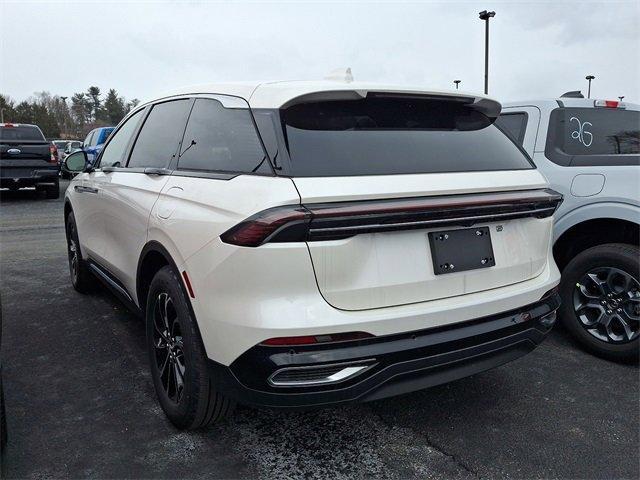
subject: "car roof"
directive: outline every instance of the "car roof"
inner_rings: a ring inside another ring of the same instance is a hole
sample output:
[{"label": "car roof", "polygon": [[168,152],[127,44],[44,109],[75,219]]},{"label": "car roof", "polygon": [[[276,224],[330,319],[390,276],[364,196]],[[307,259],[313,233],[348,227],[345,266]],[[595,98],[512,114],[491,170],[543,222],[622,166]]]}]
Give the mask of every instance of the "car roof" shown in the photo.
[{"label": "car roof", "polygon": [[459,97],[471,97],[477,100],[483,99],[496,100],[480,94],[454,90],[435,90],[419,86],[327,80],[319,81],[286,81],[264,82],[241,82],[195,85],[183,87],[167,93],[155,99],[144,102],[156,101],[163,98],[192,94],[215,94],[236,96],[245,99],[252,108],[280,108],[299,97],[311,94],[325,92],[356,92],[363,96],[370,92],[401,93],[408,93],[426,95],[443,95]]},{"label": "car roof", "polygon": [[[582,98],[560,97],[556,99],[546,99],[530,100],[512,101],[502,103],[503,108],[517,107],[532,106],[536,106],[540,107],[544,106],[554,108],[561,106],[567,107],[590,108],[595,108],[595,101],[600,100],[610,100],[612,99],[596,98]],[[640,110],[640,105],[623,101],[626,110]]]}]

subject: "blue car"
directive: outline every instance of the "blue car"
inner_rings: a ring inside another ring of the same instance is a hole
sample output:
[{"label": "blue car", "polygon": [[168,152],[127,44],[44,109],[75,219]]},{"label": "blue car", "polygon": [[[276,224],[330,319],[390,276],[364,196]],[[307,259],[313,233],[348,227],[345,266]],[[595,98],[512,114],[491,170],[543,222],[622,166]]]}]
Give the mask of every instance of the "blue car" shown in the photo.
[{"label": "blue car", "polygon": [[84,140],[82,148],[87,154],[88,161],[92,164],[95,160],[102,149],[111,132],[116,128],[114,127],[101,127],[90,131]]}]

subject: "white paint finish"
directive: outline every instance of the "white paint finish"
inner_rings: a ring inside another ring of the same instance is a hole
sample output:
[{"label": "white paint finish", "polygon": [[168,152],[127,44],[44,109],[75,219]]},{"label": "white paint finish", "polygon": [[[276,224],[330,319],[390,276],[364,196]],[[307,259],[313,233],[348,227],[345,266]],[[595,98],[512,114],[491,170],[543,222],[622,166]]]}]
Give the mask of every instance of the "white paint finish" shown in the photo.
[{"label": "white paint finish", "polygon": [[100,187],[102,195],[102,205],[99,217],[104,226],[104,244],[99,260],[106,267],[123,283],[131,295],[135,295],[137,269],[141,251],[146,243],[149,215],[163,187],[167,182],[168,176],[150,175],[142,173],[116,171],[109,173],[103,173],[100,179]]},{"label": "white paint finish", "polygon": [[394,198],[505,191],[526,189],[547,188],[548,184],[542,175],[535,169],[507,171],[443,173],[408,175],[387,175],[340,177],[317,177],[297,178],[293,179],[304,202],[348,201],[352,200]]},{"label": "white paint finish", "polygon": [[166,93],[159,98],[179,95],[196,94],[216,94],[236,96],[247,100],[252,108],[278,108],[294,98],[311,93],[335,91],[356,91],[364,95],[370,91],[379,91],[399,93],[406,93],[429,94],[464,97],[473,97],[477,100],[490,97],[477,93],[461,91],[426,89],[422,86],[368,83],[364,82],[346,82],[324,80],[320,81],[288,81],[266,82],[244,82],[194,85],[182,87]]},{"label": "white paint finish", "polygon": [[[358,310],[406,304],[465,294],[527,280],[540,273],[547,260],[552,224],[550,218],[503,221],[504,231],[496,231],[497,224],[489,224],[496,262],[496,267],[441,275],[434,274],[427,232],[446,230],[441,228],[361,235],[340,241],[311,242],[309,247],[319,287],[326,300],[334,307],[349,310]],[[315,202],[440,195],[503,191],[546,187],[547,183],[537,169],[512,171],[349,177],[294,178],[303,202]]]},{"label": "white paint finish", "polygon": [[77,231],[81,244],[81,251],[82,255],[85,259],[90,256],[95,256],[102,251],[102,247],[104,239],[104,228],[103,223],[99,221],[99,213],[101,209],[101,193],[91,193],[75,190],[76,186],[83,188],[95,188],[94,181],[96,177],[102,175],[100,171],[91,173],[81,173],[72,179],[68,188],[66,194],[71,199],[74,206],[74,216],[76,220]]},{"label": "white paint finish", "polygon": [[600,174],[580,174],[575,176],[572,182],[570,191],[573,196],[580,197],[587,197],[599,194],[602,190],[605,184],[605,176]]}]

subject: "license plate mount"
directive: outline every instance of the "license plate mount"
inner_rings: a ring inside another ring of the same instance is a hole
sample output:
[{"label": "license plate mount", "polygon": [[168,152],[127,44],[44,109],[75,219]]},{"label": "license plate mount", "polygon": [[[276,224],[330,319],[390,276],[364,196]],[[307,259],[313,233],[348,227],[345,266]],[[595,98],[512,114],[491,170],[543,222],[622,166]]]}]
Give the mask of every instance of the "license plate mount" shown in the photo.
[{"label": "license plate mount", "polygon": [[495,261],[489,227],[476,227],[472,228],[432,232],[428,234],[434,271],[435,275],[459,272],[495,266]]}]

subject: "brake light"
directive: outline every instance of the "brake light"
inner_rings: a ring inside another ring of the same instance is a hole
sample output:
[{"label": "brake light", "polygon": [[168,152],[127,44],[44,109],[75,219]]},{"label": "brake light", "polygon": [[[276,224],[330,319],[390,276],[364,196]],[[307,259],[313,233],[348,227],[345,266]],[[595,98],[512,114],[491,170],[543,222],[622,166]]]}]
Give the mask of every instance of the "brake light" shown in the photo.
[{"label": "brake light", "polygon": [[58,157],[58,151],[56,146],[52,144],[49,148],[50,150],[50,163],[56,163],[57,165]]},{"label": "brake light", "polygon": [[594,102],[594,106],[596,107],[613,108],[626,108],[626,106],[623,102],[611,100],[595,100]]},{"label": "brake light", "polygon": [[3,123],[5,124],[0,124],[3,127],[9,128],[13,128],[17,126],[16,125],[11,123]]},{"label": "brake light", "polygon": [[278,337],[269,339],[262,342],[261,345],[272,346],[293,346],[308,345],[334,342],[351,341],[369,338],[373,338],[375,336],[366,332],[347,332],[343,333],[330,334],[288,337]]},{"label": "brake light", "polygon": [[250,217],[223,233],[220,238],[225,243],[246,247],[257,247],[269,242],[299,242],[344,239],[360,234],[450,226],[471,226],[479,222],[499,221],[528,217],[543,218],[551,216],[562,201],[562,195],[552,190],[539,190],[425,197],[283,206],[265,210]]}]

